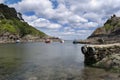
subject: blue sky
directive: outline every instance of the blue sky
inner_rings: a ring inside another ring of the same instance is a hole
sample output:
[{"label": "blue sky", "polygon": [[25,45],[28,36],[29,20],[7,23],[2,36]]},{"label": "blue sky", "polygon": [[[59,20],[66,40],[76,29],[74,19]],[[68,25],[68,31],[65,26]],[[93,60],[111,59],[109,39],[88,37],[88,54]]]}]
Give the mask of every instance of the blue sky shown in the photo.
[{"label": "blue sky", "polygon": [[114,14],[115,14],[118,16],[120,16],[120,4],[119,6],[120,0],[107,0],[107,2],[104,1],[106,0],[0,0],[0,3],[4,3],[10,6],[11,7],[15,7],[17,11],[22,13],[25,20],[27,22],[31,25],[40,30],[44,32],[49,35],[62,38],[65,39],[72,39],[70,40],[79,39],[84,39],[88,37],[95,29],[102,26],[108,18]]}]

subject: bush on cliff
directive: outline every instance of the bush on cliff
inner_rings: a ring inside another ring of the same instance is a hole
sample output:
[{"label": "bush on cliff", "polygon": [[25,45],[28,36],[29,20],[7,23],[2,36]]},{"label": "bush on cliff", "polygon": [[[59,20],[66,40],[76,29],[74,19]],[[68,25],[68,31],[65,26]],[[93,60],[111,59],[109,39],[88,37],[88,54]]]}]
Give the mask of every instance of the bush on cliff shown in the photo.
[{"label": "bush on cliff", "polygon": [[27,22],[22,22],[16,19],[9,20],[5,19],[1,19],[3,20],[0,20],[0,34],[4,34],[4,32],[11,32],[9,33],[20,35],[18,36],[22,37],[28,34],[32,35],[37,36],[43,37],[47,35],[43,33],[44,32],[39,31],[26,23]]},{"label": "bush on cliff", "polygon": [[27,35],[33,35],[31,36],[42,38],[46,37],[48,36],[44,33],[31,26],[26,22],[24,20],[22,17],[22,14],[17,12],[15,9],[16,8],[11,8],[6,5],[2,4],[0,4],[0,35],[4,35],[6,32],[14,35],[18,35],[19,37],[20,38],[21,38]]}]

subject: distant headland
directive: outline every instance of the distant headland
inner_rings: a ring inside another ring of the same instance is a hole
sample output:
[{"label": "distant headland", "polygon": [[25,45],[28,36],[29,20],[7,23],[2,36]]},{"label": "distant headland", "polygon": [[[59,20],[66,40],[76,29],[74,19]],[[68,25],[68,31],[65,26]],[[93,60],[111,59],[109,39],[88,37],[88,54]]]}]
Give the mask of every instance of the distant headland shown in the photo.
[{"label": "distant headland", "polygon": [[22,17],[22,14],[21,13],[16,11],[15,8],[8,7],[8,6],[4,4],[0,4],[0,43],[7,43],[22,42],[30,42],[39,41],[43,41],[48,38],[55,40],[58,40],[58,38],[51,37],[46,34],[43,32],[38,30],[32,26],[30,25],[26,22],[24,20]]},{"label": "distant headland", "polygon": [[[111,16],[111,18],[107,20],[103,27],[98,28],[84,41],[79,41],[79,43],[85,43],[89,45],[81,46],[81,50],[85,57],[85,60],[84,61],[86,65],[88,65],[96,67],[105,68],[105,69],[120,73],[120,17],[116,17],[116,15],[112,15],[114,16]],[[91,44],[90,46],[89,44]],[[99,45],[96,45],[97,44]]]},{"label": "distant headland", "polygon": [[87,39],[82,41],[77,41],[80,43],[86,43],[89,44],[87,43],[92,44],[106,44],[115,43],[119,43],[120,41],[120,17],[115,16],[117,15],[112,15],[114,16],[111,16],[111,18],[107,20],[103,26],[96,29]]}]

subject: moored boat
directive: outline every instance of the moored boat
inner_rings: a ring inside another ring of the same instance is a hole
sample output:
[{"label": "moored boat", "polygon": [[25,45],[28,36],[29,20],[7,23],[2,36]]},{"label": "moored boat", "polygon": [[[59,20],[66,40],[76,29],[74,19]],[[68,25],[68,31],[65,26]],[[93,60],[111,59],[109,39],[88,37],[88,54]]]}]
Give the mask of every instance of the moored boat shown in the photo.
[{"label": "moored boat", "polygon": [[64,40],[60,40],[60,43],[64,43]]},{"label": "moored boat", "polygon": [[17,41],[16,39],[16,43],[20,43],[20,42],[19,38]]},{"label": "moored boat", "polygon": [[80,42],[76,40],[75,40],[74,39],[73,44],[76,44]]},{"label": "moored boat", "polygon": [[46,43],[50,43],[53,42],[49,39],[46,39],[45,42]]}]

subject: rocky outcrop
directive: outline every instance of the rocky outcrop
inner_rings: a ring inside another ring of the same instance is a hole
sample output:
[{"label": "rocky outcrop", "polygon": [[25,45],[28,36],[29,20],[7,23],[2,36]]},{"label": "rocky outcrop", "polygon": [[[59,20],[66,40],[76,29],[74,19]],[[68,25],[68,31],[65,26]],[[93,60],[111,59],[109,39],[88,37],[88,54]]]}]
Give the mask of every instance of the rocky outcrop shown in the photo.
[{"label": "rocky outcrop", "polygon": [[88,41],[93,44],[96,43],[94,44],[108,43],[113,43],[120,42],[120,17],[117,17],[116,15],[112,15],[114,16],[111,16],[111,18],[107,20],[103,27],[98,28],[88,37],[86,41]]},{"label": "rocky outcrop", "polygon": [[0,14],[4,15],[4,18],[9,19],[13,19],[14,18],[20,20],[20,18],[16,15],[19,14],[15,9],[16,8],[11,8],[6,5],[2,4],[0,4]]},{"label": "rocky outcrop", "polygon": [[86,45],[81,48],[83,55],[84,53],[85,59],[84,61],[85,63],[87,65],[98,67],[109,69],[114,69],[120,72],[120,43],[115,43],[117,44],[113,44],[101,45]]},{"label": "rocky outcrop", "polygon": [[18,12],[17,15],[17,16],[20,20],[24,22],[24,19],[22,18],[22,14]]},{"label": "rocky outcrop", "polygon": [[26,23],[22,17],[22,14],[21,13],[16,11],[15,8],[10,7],[6,6],[8,5],[0,4],[0,43],[5,43],[16,42],[16,40],[20,40],[21,42],[32,41],[40,41],[44,39],[45,38],[49,37],[49,36],[33,27],[34,26],[29,25],[27,22]]},{"label": "rocky outcrop", "polygon": [[0,35],[0,43],[5,43],[14,42],[19,39],[19,35],[8,33],[10,32],[6,32],[6,33]]}]

